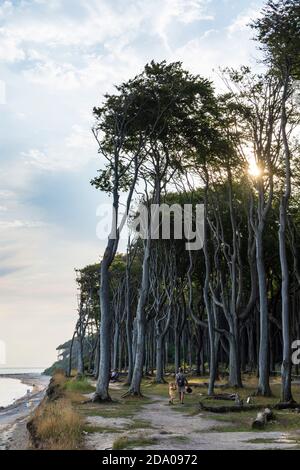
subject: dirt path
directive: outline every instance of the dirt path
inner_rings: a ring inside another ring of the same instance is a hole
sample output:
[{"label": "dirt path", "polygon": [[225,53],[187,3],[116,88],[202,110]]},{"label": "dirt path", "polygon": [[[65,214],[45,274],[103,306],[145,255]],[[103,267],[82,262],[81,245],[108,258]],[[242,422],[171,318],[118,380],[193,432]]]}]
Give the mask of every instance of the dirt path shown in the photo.
[{"label": "dirt path", "polygon": [[[86,447],[92,449],[112,449],[113,443],[121,438],[126,439],[131,448],[137,449],[162,450],[216,450],[281,449],[296,448],[297,442],[289,440],[287,433],[279,432],[211,432],[210,430],[223,425],[223,423],[208,418],[202,414],[191,416],[181,412],[179,407],[170,406],[165,400],[158,396],[151,395],[152,402],[142,406],[134,416],[129,418],[113,418],[98,416],[90,416],[87,420],[89,425],[104,428],[101,432],[86,433]],[[142,426],[135,428],[138,422]]]}]

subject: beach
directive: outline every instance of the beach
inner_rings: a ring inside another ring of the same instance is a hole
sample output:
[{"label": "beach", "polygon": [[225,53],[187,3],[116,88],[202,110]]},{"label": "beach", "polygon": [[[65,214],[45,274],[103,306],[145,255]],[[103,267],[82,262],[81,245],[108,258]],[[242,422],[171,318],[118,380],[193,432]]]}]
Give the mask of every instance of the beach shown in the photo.
[{"label": "beach", "polygon": [[28,448],[28,436],[26,426],[28,418],[32,412],[38,405],[44,397],[45,391],[49,382],[50,377],[34,373],[21,373],[19,374],[9,374],[1,375],[2,378],[8,378],[17,379],[31,388],[30,394],[27,394],[17,400],[12,404],[0,410],[0,450],[24,450]]}]

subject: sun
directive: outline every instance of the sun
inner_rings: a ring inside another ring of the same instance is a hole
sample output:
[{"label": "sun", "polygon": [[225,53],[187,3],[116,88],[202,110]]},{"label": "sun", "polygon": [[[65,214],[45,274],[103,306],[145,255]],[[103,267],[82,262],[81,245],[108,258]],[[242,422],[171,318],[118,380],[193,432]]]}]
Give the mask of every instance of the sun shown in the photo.
[{"label": "sun", "polygon": [[262,176],[263,172],[259,165],[258,165],[254,159],[250,159],[252,160],[249,160],[248,172],[250,176],[254,178],[258,178]]}]

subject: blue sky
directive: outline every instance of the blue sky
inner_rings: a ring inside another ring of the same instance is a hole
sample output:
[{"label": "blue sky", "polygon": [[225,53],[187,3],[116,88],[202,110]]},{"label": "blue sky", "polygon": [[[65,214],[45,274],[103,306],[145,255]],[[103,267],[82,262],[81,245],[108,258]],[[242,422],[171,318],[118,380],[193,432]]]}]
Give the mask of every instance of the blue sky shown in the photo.
[{"label": "blue sky", "polygon": [[[0,236],[0,340],[5,341],[7,349],[7,366],[46,366],[55,359],[55,347],[70,337],[74,325],[76,310],[74,268],[97,261],[103,250],[104,241],[96,238],[96,207],[107,200],[88,184],[101,163],[91,131],[93,106],[99,103],[104,92],[111,91],[114,85],[140,72],[144,64],[152,60],[181,60],[186,68],[214,80],[217,87],[222,86],[213,70],[226,65],[236,67],[242,64],[255,65],[256,46],[250,39],[252,34],[247,24],[259,11],[264,1],[227,0],[45,0],[0,0]],[[1,92],[5,86],[5,96]]]}]

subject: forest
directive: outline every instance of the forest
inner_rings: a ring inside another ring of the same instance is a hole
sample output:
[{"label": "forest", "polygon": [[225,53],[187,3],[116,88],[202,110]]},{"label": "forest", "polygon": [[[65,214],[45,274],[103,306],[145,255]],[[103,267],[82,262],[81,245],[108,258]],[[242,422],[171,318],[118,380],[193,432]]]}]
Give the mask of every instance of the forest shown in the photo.
[{"label": "forest", "polygon": [[[94,401],[110,401],[109,381],[111,369],[127,375],[125,395],[142,396],[142,378],[149,375],[156,383],[164,383],[166,373],[174,373],[181,367],[198,375],[208,376],[208,395],[213,395],[218,377],[226,377],[230,387],[243,388],[243,374],[247,372],[257,377],[257,395],[268,397],[272,394],[270,376],[281,374],[281,402],[292,403],[292,377],[299,374],[296,340],[300,340],[300,212],[300,149],[299,144],[300,98],[296,87],[300,78],[300,0],[269,0],[258,18],[250,23],[257,48],[257,65],[254,72],[246,65],[237,70],[224,69],[217,72],[221,87],[215,88],[213,83],[204,77],[192,75],[180,62],[150,62],[139,75],[115,87],[115,93],[105,95],[101,104],[93,109],[95,123],[92,131],[99,147],[99,171],[91,182],[94,189],[104,192],[110,197],[112,215],[110,232],[104,252],[99,262],[76,270],[76,285],[78,312],[72,340],[67,343],[64,365],[69,375],[75,367],[79,378],[90,373],[98,380]],[[175,232],[175,210],[190,206],[194,225],[197,217],[197,207],[202,207],[202,249],[193,249],[186,235],[178,237]],[[142,207],[171,208],[171,211],[148,211],[143,228],[138,222]],[[164,217],[169,217],[169,236],[162,236]],[[154,218],[159,221],[156,237],[150,229]],[[127,248],[122,252],[119,244],[125,237]]]}]

